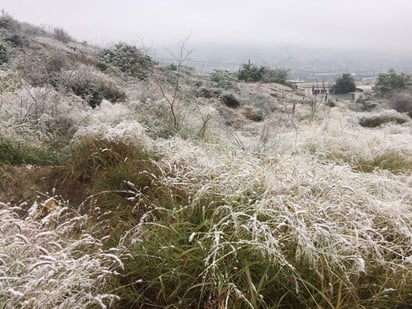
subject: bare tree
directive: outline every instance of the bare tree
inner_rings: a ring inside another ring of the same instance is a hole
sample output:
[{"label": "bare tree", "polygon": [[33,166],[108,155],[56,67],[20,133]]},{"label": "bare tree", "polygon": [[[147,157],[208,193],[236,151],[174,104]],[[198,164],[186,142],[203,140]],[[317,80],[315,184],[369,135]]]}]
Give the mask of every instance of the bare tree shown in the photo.
[{"label": "bare tree", "polygon": [[198,137],[200,138],[204,138],[209,121],[212,119],[212,115],[208,113],[206,115],[202,113],[199,107],[200,106],[196,106],[198,111],[201,116],[202,120],[202,125],[197,134]]},{"label": "bare tree", "polygon": [[166,101],[169,107],[173,120],[173,126],[175,130],[179,130],[179,121],[177,116],[176,105],[178,100],[181,80],[182,76],[182,69],[183,65],[188,58],[191,54],[192,50],[186,48],[187,43],[190,37],[190,35],[180,44],[178,56],[171,51],[167,50],[170,55],[174,58],[177,63],[176,68],[176,78],[173,84],[172,89],[167,89],[167,83],[165,83],[164,78],[162,79],[158,76],[154,75],[154,77],[163,97]]}]

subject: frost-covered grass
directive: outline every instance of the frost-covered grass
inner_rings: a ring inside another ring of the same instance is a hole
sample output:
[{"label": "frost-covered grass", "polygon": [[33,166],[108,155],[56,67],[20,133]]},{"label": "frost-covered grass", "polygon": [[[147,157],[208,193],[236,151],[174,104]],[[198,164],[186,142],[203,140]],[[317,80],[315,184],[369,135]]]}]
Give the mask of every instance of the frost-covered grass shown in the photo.
[{"label": "frost-covered grass", "polygon": [[[0,304],[6,308],[151,308],[408,308],[412,302],[412,158],[411,121],[402,115],[404,122],[392,121],[372,129],[359,126],[359,119],[380,115],[400,115],[386,111],[378,114],[356,113],[340,101],[333,108],[317,100],[307,103],[284,86],[239,85],[243,106],[264,112],[264,120],[258,123],[247,119],[239,112],[229,115],[234,118],[231,126],[220,111],[217,98],[195,97],[196,89],[202,82],[191,72],[184,73],[174,103],[177,126],[166,98],[174,97],[175,83],[155,67],[156,78],[141,81],[113,76],[113,84],[127,94],[127,102],[115,104],[105,100],[93,109],[86,102],[88,96],[79,97],[47,84],[35,88],[9,71],[0,78],[9,82],[0,88],[0,143],[2,163],[53,164],[54,151],[37,152],[37,148],[20,146],[40,144],[64,154],[61,181],[82,201],[78,206],[55,197],[31,206],[0,203]],[[96,76],[109,83],[111,78],[92,69]]]},{"label": "frost-covered grass", "polygon": [[50,86],[46,87],[34,87],[24,84],[24,87],[12,92],[6,92],[0,95],[0,136],[27,143],[47,143],[55,147],[61,147],[68,143],[80,125],[90,112],[90,108],[85,105],[79,98],[73,96],[65,95],[57,91]]},{"label": "frost-covered grass", "polygon": [[139,224],[125,235],[124,243],[132,257],[125,260],[126,280],[120,294],[124,304],[137,306],[208,307],[230,308],[249,307],[301,307],[345,308],[364,307],[391,308],[412,303],[412,274],[411,269],[412,245],[410,176],[358,174],[346,166],[321,163],[307,155],[266,157],[264,161],[245,154],[241,156],[227,156],[193,147],[181,141],[175,141],[168,149],[170,156],[167,160],[175,164],[174,177],[164,179],[169,185],[188,184],[194,194],[189,204],[171,208],[156,207],[144,216]]},{"label": "frost-covered grass", "polygon": [[[81,216],[73,216],[63,202],[59,202],[59,206],[40,221],[28,216],[23,220],[20,215],[26,212],[20,206],[0,204],[0,303],[3,308],[78,308],[95,307],[106,308],[119,297],[104,291],[110,283],[111,277],[116,276],[123,266],[116,250],[102,250],[101,241],[86,233],[81,232],[88,218]],[[73,238],[75,230],[78,235]]]},{"label": "frost-covered grass", "polygon": [[[327,308],[394,308],[412,303],[412,215],[411,206],[412,195],[409,156],[411,152],[410,127],[393,125],[374,130],[362,128],[356,123],[356,114],[343,108],[334,110],[318,121],[296,120],[296,128],[286,123],[289,118],[283,114],[284,127],[274,127],[263,147],[258,147],[261,142],[241,131],[234,132],[240,141],[233,142],[234,135],[225,135],[211,143],[176,138],[152,140],[145,135],[143,127],[128,118],[128,106],[112,106],[106,103],[89,114],[76,134],[68,165],[69,177],[85,185],[88,196],[76,210],[85,217],[83,225],[67,234],[58,232],[63,223],[48,227],[48,233],[65,250],[74,244],[93,238],[94,245],[89,248],[73,245],[78,255],[63,254],[40,243],[57,261],[51,266],[75,265],[88,280],[75,292],[63,292],[63,286],[70,290],[70,282],[78,280],[72,267],[59,276],[51,271],[41,290],[35,289],[37,277],[15,275],[2,290],[2,301],[12,304],[37,300],[39,304],[55,306],[58,301],[81,307],[108,295],[105,304],[113,300],[113,307],[168,307],[249,308],[267,307],[282,308],[322,307]],[[10,209],[5,208],[14,219],[39,229],[31,232],[33,236],[44,233],[40,222],[29,219],[23,221]],[[88,270],[91,262],[106,270],[106,281]],[[28,250],[26,260],[35,263],[43,263],[43,254]],[[60,284],[55,297],[49,300],[42,292],[51,290],[47,284]],[[4,244],[3,259],[13,261],[9,244]],[[112,257],[111,252],[101,249],[115,247],[122,252]],[[111,261],[119,274],[115,277],[112,269],[104,268]],[[81,137],[88,132],[104,138]],[[23,297],[39,292],[41,297]],[[25,292],[25,285],[30,285],[32,290]]]}]

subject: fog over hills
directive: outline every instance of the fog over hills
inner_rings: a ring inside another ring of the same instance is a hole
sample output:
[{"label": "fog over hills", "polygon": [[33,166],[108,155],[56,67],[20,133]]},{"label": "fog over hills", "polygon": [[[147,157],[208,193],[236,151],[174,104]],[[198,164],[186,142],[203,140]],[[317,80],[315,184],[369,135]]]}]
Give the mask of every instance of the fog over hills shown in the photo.
[{"label": "fog over hills", "polygon": [[186,47],[194,49],[189,64],[204,72],[219,68],[237,70],[240,64],[250,60],[254,63],[290,69],[290,75],[295,78],[316,78],[315,73],[336,73],[349,72],[367,76],[393,68],[398,71],[412,73],[412,43],[408,38],[412,23],[410,16],[412,2],[407,0],[386,1],[382,0],[344,1],[319,0],[315,1],[293,0],[286,1],[214,0],[203,1],[175,0],[145,1],[141,0],[67,1],[43,0],[34,1],[24,0],[1,0],[0,8],[19,20],[48,27],[61,27],[79,40],[103,46],[120,41],[147,46],[163,62],[172,56],[163,48],[173,49],[179,41],[191,36]]},{"label": "fog over hills", "polygon": [[[291,45],[286,45],[275,47],[267,47],[236,44],[199,44],[192,46],[189,41],[185,47],[192,50],[191,56],[186,63],[203,72],[209,72],[215,69],[226,69],[230,71],[236,71],[242,63],[250,61],[255,64],[268,66],[274,68],[282,68],[289,69],[291,78],[304,79],[319,79],[318,74],[322,72],[323,79],[332,79],[345,72],[354,73],[360,77],[373,77],[392,68],[399,72],[412,73],[412,54],[406,52],[386,51],[374,49],[367,50],[351,48],[345,49],[325,48]],[[167,62],[174,60],[171,54],[178,54],[178,44],[162,48],[155,48],[150,51],[161,61]]]}]

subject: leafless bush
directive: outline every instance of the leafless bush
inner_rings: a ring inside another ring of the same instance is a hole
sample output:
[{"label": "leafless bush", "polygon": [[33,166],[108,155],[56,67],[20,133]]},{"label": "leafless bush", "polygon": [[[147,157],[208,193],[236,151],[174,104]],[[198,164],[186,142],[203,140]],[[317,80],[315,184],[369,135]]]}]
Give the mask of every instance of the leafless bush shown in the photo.
[{"label": "leafless bush", "polygon": [[188,41],[189,37],[187,37],[186,40],[181,43],[178,56],[170,52],[169,52],[176,62],[177,62],[175,80],[171,83],[168,82],[165,75],[153,75],[164,99],[167,103],[169,107],[170,113],[173,119],[173,126],[176,131],[178,130],[180,125],[178,117],[178,111],[176,110],[181,94],[181,86],[180,84],[183,77],[183,66],[185,62],[188,58],[192,52],[192,50],[187,49],[186,45]]}]

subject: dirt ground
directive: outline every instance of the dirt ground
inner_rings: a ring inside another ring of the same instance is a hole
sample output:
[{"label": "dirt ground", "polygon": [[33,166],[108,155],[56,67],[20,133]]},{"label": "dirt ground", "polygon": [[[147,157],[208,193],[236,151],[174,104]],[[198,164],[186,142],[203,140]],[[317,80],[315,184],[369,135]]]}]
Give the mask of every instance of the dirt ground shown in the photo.
[{"label": "dirt ground", "polygon": [[4,165],[0,167],[0,202],[14,204],[14,205],[26,202],[30,204],[39,199],[45,199],[53,196],[57,196],[73,205],[77,205],[83,201],[85,197],[85,188],[79,183],[75,183],[67,177],[68,173],[66,167],[62,166],[38,166],[28,165],[14,166]]}]

